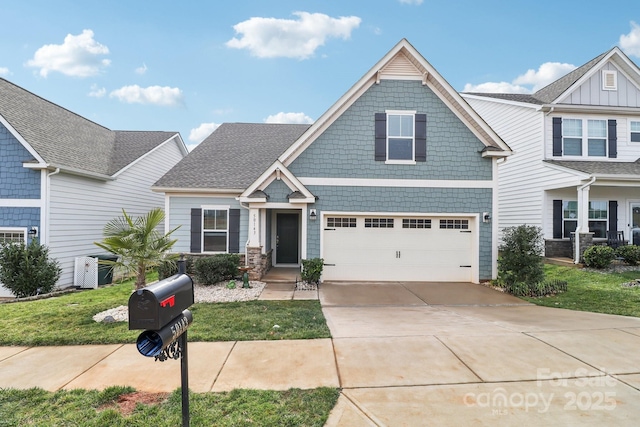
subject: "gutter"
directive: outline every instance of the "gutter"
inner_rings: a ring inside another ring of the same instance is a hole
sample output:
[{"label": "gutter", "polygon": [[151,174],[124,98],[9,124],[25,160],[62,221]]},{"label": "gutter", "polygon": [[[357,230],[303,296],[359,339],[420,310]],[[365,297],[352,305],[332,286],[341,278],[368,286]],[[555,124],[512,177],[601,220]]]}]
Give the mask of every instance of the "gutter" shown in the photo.
[{"label": "gutter", "polygon": [[[578,225],[575,231],[574,238],[575,251],[574,258],[574,264],[578,264],[580,261],[580,243],[579,236],[581,229],[580,225]],[[596,176],[592,176],[589,182],[577,188],[578,194],[586,188],[591,186],[596,180]],[[580,205],[579,208],[580,211]]]}]

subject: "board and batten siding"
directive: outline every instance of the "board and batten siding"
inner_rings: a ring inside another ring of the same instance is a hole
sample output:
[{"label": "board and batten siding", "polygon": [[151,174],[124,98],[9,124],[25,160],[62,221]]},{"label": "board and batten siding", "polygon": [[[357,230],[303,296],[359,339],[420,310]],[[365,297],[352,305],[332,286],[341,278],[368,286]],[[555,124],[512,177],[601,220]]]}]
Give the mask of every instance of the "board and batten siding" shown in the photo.
[{"label": "board and batten siding", "polygon": [[[609,62],[595,73],[586,81],[568,95],[566,99],[559,100],[564,104],[583,105],[593,105],[623,107],[640,107],[640,91],[616,66]],[[603,90],[602,77],[602,70],[613,70],[617,71],[617,90]]]},{"label": "board and batten siding", "polygon": [[102,239],[104,225],[114,218],[122,215],[122,208],[131,216],[140,216],[157,207],[164,208],[164,195],[151,192],[151,186],[183,157],[177,142],[171,141],[140,159],[133,165],[121,173],[112,181],[103,181],[62,173],[56,174],[50,177],[50,187],[48,244],[51,256],[59,261],[63,272],[57,286],[62,287],[73,285],[74,257],[99,254],[105,252],[93,244]]},{"label": "board and batten siding", "polygon": [[478,99],[474,97],[464,96],[467,101],[513,150],[513,155],[498,163],[499,201],[499,229],[526,224],[545,228],[544,207],[544,189],[560,185],[564,186],[575,182],[575,176],[550,168],[544,164],[545,130],[543,115],[534,108],[524,105],[492,99]]}]

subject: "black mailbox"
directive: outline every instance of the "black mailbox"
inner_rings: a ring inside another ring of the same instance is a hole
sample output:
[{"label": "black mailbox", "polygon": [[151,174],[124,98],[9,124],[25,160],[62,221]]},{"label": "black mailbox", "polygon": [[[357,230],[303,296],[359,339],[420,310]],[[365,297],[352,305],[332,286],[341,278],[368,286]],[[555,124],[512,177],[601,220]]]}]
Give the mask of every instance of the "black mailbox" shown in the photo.
[{"label": "black mailbox", "polygon": [[194,303],[193,281],[187,274],[177,274],[157,283],[136,291],[130,296],[128,304],[129,314],[129,330],[142,329],[159,330],[183,314],[186,309]]}]

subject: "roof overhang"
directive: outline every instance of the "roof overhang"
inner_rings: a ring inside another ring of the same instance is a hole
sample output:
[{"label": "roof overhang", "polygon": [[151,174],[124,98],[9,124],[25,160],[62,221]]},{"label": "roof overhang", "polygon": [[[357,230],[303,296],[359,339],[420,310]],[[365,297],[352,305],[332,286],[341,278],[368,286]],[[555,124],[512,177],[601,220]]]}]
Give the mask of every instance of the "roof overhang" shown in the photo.
[{"label": "roof overhang", "polygon": [[209,188],[181,187],[168,187],[152,186],[151,189],[154,192],[170,194],[184,193],[199,194],[227,195],[232,195],[232,197],[236,197],[244,191],[244,189],[231,189]]},{"label": "roof overhang", "polygon": [[43,163],[26,162],[22,164],[24,168],[38,170],[45,170],[54,171],[58,170],[62,173],[79,176],[102,181],[114,181],[116,178],[112,176],[101,174],[91,172],[74,168],[70,168],[65,166],[60,165]]},{"label": "roof overhang", "polygon": [[244,203],[266,203],[266,197],[259,198],[251,197],[256,191],[263,191],[275,180],[282,180],[292,192],[299,192],[302,196],[294,198],[289,198],[289,202],[294,204],[313,203],[317,200],[314,195],[296,178],[294,174],[287,169],[282,162],[276,160],[259,178],[255,180],[253,184],[243,191],[238,200]]},{"label": "roof overhang", "polygon": [[560,104],[545,104],[539,107],[541,111],[548,114],[565,112],[566,113],[583,113],[592,114],[597,113],[617,115],[632,115],[636,116],[640,114],[640,108],[634,107],[597,106],[593,105],[582,105]]}]

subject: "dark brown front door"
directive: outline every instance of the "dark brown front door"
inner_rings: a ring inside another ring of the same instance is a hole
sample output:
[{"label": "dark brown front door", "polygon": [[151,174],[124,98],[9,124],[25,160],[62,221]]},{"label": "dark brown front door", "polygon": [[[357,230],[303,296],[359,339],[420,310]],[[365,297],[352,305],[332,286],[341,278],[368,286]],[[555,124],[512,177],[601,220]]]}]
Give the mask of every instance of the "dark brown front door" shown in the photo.
[{"label": "dark brown front door", "polygon": [[298,264],[298,249],[299,215],[296,213],[282,213],[277,214],[276,227],[276,264]]}]

